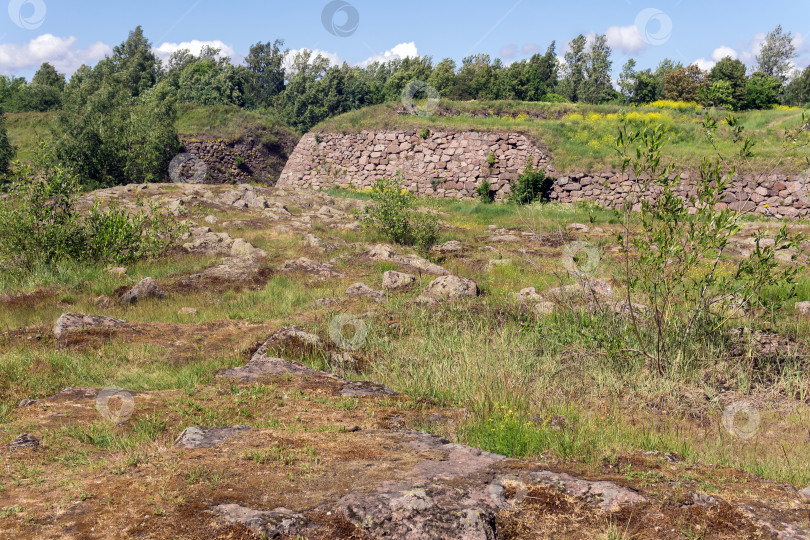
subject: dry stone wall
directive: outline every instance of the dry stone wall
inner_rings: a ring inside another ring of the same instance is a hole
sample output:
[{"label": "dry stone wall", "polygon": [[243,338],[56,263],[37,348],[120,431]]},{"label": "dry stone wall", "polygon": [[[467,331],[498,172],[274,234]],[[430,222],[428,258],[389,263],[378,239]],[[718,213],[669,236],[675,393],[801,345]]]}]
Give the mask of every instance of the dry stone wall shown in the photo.
[{"label": "dry stone wall", "polygon": [[[211,139],[191,137],[181,137],[182,150],[201,159],[206,164],[206,173],[203,183],[212,184],[232,183],[230,184],[254,183],[269,185],[275,184],[283,167],[291,145],[285,150],[281,144],[270,147],[253,137],[247,137],[241,140]],[[190,177],[193,173],[190,166],[187,173]]]},{"label": "dry stone wall", "polygon": [[[737,177],[733,179],[719,207],[749,212],[753,211],[775,217],[793,218],[808,215],[810,211],[810,198],[807,181],[802,175],[771,174],[754,177]],[[621,206],[629,194],[634,192],[637,183],[633,177],[611,173],[595,174],[580,174],[560,175],[555,179],[549,194],[550,201],[575,202],[582,200],[589,200],[609,208]],[[684,172],[679,186],[675,189],[675,193],[687,201],[696,194],[694,176]]]},{"label": "dry stone wall", "polygon": [[488,180],[497,200],[503,198],[509,193],[511,181],[523,171],[529,161],[536,167],[550,169],[550,163],[545,152],[533,144],[524,135],[512,133],[465,132],[436,132],[423,138],[417,131],[383,132],[364,131],[356,134],[307,134],[302,138],[282,172],[278,183],[279,187],[324,188],[335,186],[362,188],[371,186],[380,178],[402,174],[405,180],[404,187],[418,194],[460,198],[476,196],[475,189],[484,180]]},{"label": "dry stone wall", "polygon": [[[521,134],[480,132],[436,132],[423,139],[417,131],[365,131],[356,134],[310,133],[302,138],[281,174],[278,185],[284,187],[321,189],[335,186],[360,188],[372,186],[377,179],[401,173],[405,180],[404,187],[418,194],[462,198],[476,197],[476,188],[484,179],[490,183],[497,199],[504,199],[510,191],[509,183],[521,173],[530,159],[535,167],[544,169],[554,180],[547,195],[550,200],[571,203],[587,199],[608,207],[620,206],[637,185],[632,177],[614,173],[586,174],[555,174],[547,153]],[[808,215],[810,211],[810,200],[805,179],[800,175],[774,174],[734,179],[720,207],[752,211],[768,215],[791,218]],[[695,191],[694,177],[685,172],[677,192],[688,201]]]}]

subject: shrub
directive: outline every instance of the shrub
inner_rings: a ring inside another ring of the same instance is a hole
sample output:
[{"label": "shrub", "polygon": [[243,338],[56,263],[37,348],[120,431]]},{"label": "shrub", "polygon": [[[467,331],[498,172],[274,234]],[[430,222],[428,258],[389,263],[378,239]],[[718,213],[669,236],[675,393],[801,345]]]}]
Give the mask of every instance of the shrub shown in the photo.
[{"label": "shrub", "polygon": [[174,123],[176,116],[173,99],[161,84],[135,97],[122,81],[99,68],[65,95],[63,108],[56,117],[54,135],[56,156],[64,166],[69,167],[85,187],[94,188],[121,184],[164,181],[168,176],[169,162],[181,150]]},{"label": "shrub", "polygon": [[9,172],[9,167],[13,159],[16,152],[16,148],[10,144],[5,123],[5,116],[3,110],[0,108],[0,186],[2,186],[5,178]]},{"label": "shrub", "polygon": [[121,206],[117,201],[113,201],[107,209],[102,209],[98,203],[93,206],[84,222],[86,243],[86,258],[95,261],[118,263],[125,263],[145,258],[155,258],[164,254],[173,244],[175,239],[185,232],[185,227],[178,224],[172,215],[160,210],[158,203],[144,204],[142,200],[138,200],[136,211],[132,212]]},{"label": "shrub", "polygon": [[565,97],[559,94],[551,93],[547,93],[541,101],[553,103],[566,103],[569,101]]},{"label": "shrub", "polygon": [[115,203],[104,211],[96,204],[83,219],[77,205],[80,189],[77,177],[67,168],[48,157],[47,149],[41,148],[34,165],[18,165],[12,177],[10,196],[0,201],[0,269],[13,272],[27,272],[42,264],[49,264],[66,259],[89,262],[125,262],[161,255],[185,232],[186,227],[177,223],[176,219],[156,204],[146,206],[139,202],[137,211],[131,212]]},{"label": "shrub", "polygon": [[490,153],[487,158],[487,162],[490,168],[491,169],[495,164],[497,159],[495,154],[493,153],[495,152],[490,152]]},{"label": "shrub", "polygon": [[510,200],[518,204],[529,204],[542,197],[544,193],[548,188],[550,181],[545,175],[545,169],[536,170],[532,164],[532,158],[530,158],[524,171],[518,178],[511,183],[511,189]]},{"label": "shrub", "polygon": [[[677,360],[683,365],[690,363],[690,351],[695,350],[697,344],[722,337],[726,322],[732,317],[777,309],[776,299],[763,300],[763,288],[772,287],[786,291],[787,298],[793,294],[800,266],[794,263],[780,268],[775,254],[796,248],[801,237],[789,233],[786,222],[768,243],[757,236],[753,253],[735,264],[724,257],[726,249],[741,230],[743,213],[728,208],[717,209],[736,172],[752,154],[753,140],[743,136],[743,129],[732,115],[725,119],[739,148],[737,165],[720,156],[714,161],[704,160],[700,168],[695,191],[690,200],[692,208],[675,191],[681,181],[674,165],[662,164],[662,150],[667,142],[666,130],[660,125],[647,125],[637,129],[626,121],[620,128],[616,146],[623,161],[623,173],[629,166],[639,180],[624,200],[624,229],[617,239],[623,260],[621,266],[628,301],[639,301],[646,305],[650,322],[641,321],[638,311],[631,311],[631,332],[637,342],[631,349],[647,358],[661,375],[672,371]],[[710,115],[703,123],[703,129],[712,145],[718,124]],[[631,213],[634,205],[639,205],[640,232],[631,229]],[[745,324],[752,325],[755,318],[746,319]],[[798,131],[791,137],[800,138]]]},{"label": "shrub", "polygon": [[414,246],[421,254],[426,255],[438,239],[439,224],[437,214],[430,212],[423,212],[416,209],[416,196],[402,187],[402,178],[380,178],[371,191],[371,198],[374,204],[366,208],[365,213],[361,218],[365,226],[374,230],[392,242],[403,245]]},{"label": "shrub", "polygon": [[423,128],[419,133],[419,137],[421,137],[423,139],[427,139],[431,134],[430,130],[427,128]]},{"label": "shrub", "polygon": [[476,188],[476,192],[479,198],[485,203],[492,203],[494,200],[494,193],[491,188],[491,184],[485,178]]}]

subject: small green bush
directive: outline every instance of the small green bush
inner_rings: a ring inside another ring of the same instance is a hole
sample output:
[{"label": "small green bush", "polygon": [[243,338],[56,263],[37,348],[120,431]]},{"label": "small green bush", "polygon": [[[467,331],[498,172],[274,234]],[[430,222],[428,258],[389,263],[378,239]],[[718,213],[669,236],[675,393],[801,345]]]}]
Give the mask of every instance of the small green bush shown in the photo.
[{"label": "small green bush", "polygon": [[423,128],[419,133],[419,137],[421,137],[423,139],[427,139],[431,134],[430,130],[427,128]]},{"label": "small green bush", "polygon": [[494,193],[489,182],[485,178],[476,188],[476,192],[481,201],[488,204],[494,202]]},{"label": "small green bush", "polygon": [[9,167],[16,153],[16,148],[10,144],[5,123],[5,117],[2,108],[0,108],[0,188],[5,183],[5,179],[9,172]]},{"label": "small green bush", "polygon": [[47,149],[41,148],[33,166],[18,164],[11,178],[10,196],[0,201],[0,270],[13,273],[30,272],[40,265],[49,265],[61,260],[120,263],[160,255],[166,252],[185,231],[186,227],[177,223],[176,218],[156,205],[146,206],[139,202],[137,211],[131,212],[114,203],[104,211],[96,204],[84,218],[77,205],[80,189],[77,177],[67,168],[47,157]]},{"label": "small green bush", "polygon": [[371,198],[374,204],[366,208],[365,213],[361,218],[364,225],[369,228],[378,232],[390,241],[398,244],[412,246],[421,254],[426,255],[438,239],[439,226],[438,217],[435,213],[419,211],[416,207],[416,196],[402,187],[402,177],[397,178],[383,178],[378,180],[371,193]]},{"label": "small green bush", "polygon": [[532,159],[530,158],[524,171],[518,178],[511,183],[511,191],[510,200],[518,204],[529,204],[539,199],[547,188],[550,181],[546,176],[544,169],[536,170],[531,163]]},{"label": "small green bush", "polygon": [[566,103],[569,101],[565,97],[559,94],[551,93],[547,93],[544,97],[542,101],[544,102],[557,103]]},{"label": "small green bush", "polygon": [[487,158],[487,162],[490,168],[494,167],[495,164],[497,159],[495,153],[491,151]]}]

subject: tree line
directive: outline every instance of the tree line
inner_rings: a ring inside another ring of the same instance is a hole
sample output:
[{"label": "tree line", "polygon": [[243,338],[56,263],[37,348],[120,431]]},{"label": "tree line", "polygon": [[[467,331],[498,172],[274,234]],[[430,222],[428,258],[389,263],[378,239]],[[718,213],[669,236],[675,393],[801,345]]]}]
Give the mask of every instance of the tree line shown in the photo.
[{"label": "tree line", "polygon": [[[196,55],[184,49],[173,53],[165,64],[156,56],[139,26],[107,57],[91,68],[83,64],[68,80],[45,62],[28,83],[24,78],[0,76],[0,106],[7,112],[56,111],[53,151],[59,160],[69,164],[89,186],[163,179],[168,162],[180,146],[174,128],[175,104],[230,105],[251,109],[273,109],[289,125],[302,133],[329,117],[374,104],[400,100],[403,90],[412,80],[427,81],[442,97],[459,100],[505,100],[644,104],[663,98],[731,109],[768,108],[778,103],[802,105],[810,101],[810,68],[793,75],[791,62],[796,56],[791,34],[778,27],[768,35],[757,59],[757,69],[749,75],[744,63],[729,57],[722,59],[709,72],[666,59],[655,69],[637,70],[635,59],[625,63],[616,90],[611,79],[612,51],[604,34],[589,39],[580,34],[570,42],[561,62],[553,41],[543,53],[508,65],[485,54],[469,55],[458,65],[449,57],[434,64],[429,56],[374,62],[367,66],[331,65],[328,60],[305,50],[291,57],[281,40],[252,44],[243,64],[236,64],[209,46]],[[4,142],[0,139],[0,170],[7,161]]]}]

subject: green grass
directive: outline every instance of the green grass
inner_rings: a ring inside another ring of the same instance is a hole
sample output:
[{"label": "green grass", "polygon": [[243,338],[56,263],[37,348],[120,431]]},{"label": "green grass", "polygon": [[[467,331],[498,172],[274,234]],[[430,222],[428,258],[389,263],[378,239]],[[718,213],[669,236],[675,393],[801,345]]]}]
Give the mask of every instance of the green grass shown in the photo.
[{"label": "green grass", "polygon": [[[726,114],[720,111],[682,112],[651,107],[629,107],[614,105],[559,104],[503,101],[493,102],[458,102],[441,100],[437,115],[428,118],[398,114],[398,104],[385,104],[360,109],[327,120],[315,127],[312,131],[345,133],[366,130],[429,129],[433,132],[444,130],[464,130],[523,133],[550,152],[556,170],[560,172],[597,172],[620,169],[620,162],[614,149],[620,115],[625,114],[639,118],[652,118],[668,126],[671,139],[664,155],[686,169],[695,170],[703,158],[715,155],[703,138],[701,120],[707,112],[720,121]],[[787,127],[798,127],[801,110],[746,111],[736,115],[757,142],[754,167],[766,171],[782,152],[782,131]],[[790,156],[778,168],[790,174],[806,169],[806,164],[795,156]],[[725,155],[731,155],[736,149],[727,141],[730,128],[722,126],[719,149]]]},{"label": "green grass", "polygon": [[201,106],[189,104],[179,104],[178,109],[178,117],[175,124],[179,135],[212,138],[220,138],[232,141],[242,139],[251,134],[256,134],[260,136],[275,137],[279,140],[293,137],[297,142],[297,136],[281,119],[274,110],[247,110],[232,106]]},{"label": "green grass", "polygon": [[[297,143],[299,136],[295,131],[287,126],[273,110],[259,110],[251,111],[232,106],[201,106],[189,104],[179,104],[177,108],[178,113],[175,125],[178,133],[182,137],[197,137],[209,139],[224,139],[228,141],[239,141],[251,136],[266,144],[271,149],[279,149],[289,152]],[[51,139],[51,122],[57,113],[51,112],[6,113],[6,125],[11,143],[17,147],[17,159],[29,163],[35,154],[37,138]]]},{"label": "green grass", "polygon": [[55,114],[51,112],[28,112],[24,113],[8,113],[5,115],[6,119],[6,126],[11,144],[18,148],[16,158],[22,161],[30,162],[34,155],[37,145],[37,138],[49,139],[51,135],[50,124]]}]

